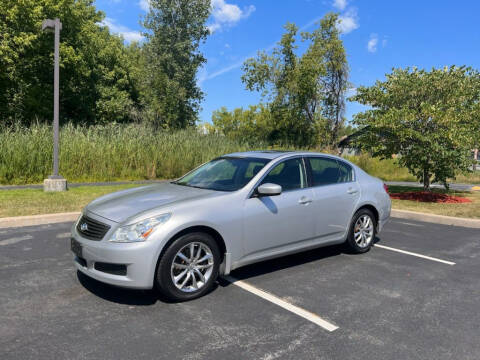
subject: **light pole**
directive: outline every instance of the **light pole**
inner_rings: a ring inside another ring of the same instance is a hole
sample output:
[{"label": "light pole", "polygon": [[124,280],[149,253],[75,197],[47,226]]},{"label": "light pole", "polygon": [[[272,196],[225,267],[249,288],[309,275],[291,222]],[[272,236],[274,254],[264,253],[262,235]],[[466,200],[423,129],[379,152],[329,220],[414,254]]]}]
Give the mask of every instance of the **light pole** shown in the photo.
[{"label": "light pole", "polygon": [[54,148],[53,149],[53,174],[49,176],[49,178],[44,180],[44,191],[65,191],[67,188],[67,184],[66,179],[59,175],[59,55],[60,33],[62,28],[62,24],[58,18],[52,19],[43,20],[42,27],[42,31],[54,32],[54,108],[53,131]]}]

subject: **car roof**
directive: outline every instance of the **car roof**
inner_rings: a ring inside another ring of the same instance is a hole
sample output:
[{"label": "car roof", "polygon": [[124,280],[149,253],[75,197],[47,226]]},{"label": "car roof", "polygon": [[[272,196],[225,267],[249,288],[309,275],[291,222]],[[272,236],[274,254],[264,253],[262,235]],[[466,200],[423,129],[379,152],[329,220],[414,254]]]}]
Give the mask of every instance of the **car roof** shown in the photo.
[{"label": "car roof", "polygon": [[290,151],[266,150],[260,150],[256,151],[238,152],[224,155],[226,157],[230,157],[253,158],[260,158],[273,160],[274,159],[288,155],[301,155],[305,156],[318,155],[325,155],[331,157],[337,158],[339,157],[329,154],[320,153],[314,152]]}]

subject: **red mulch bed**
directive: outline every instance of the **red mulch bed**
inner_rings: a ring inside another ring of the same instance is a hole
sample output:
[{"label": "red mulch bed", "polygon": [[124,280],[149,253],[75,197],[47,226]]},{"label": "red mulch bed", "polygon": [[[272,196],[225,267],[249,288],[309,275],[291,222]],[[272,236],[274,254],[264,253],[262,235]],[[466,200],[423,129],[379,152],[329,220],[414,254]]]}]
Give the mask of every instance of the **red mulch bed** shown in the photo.
[{"label": "red mulch bed", "polygon": [[468,203],[473,202],[469,199],[464,197],[454,196],[442,193],[430,192],[420,191],[416,192],[412,191],[413,192],[391,193],[390,196],[392,199],[407,200],[423,202],[444,203]]}]

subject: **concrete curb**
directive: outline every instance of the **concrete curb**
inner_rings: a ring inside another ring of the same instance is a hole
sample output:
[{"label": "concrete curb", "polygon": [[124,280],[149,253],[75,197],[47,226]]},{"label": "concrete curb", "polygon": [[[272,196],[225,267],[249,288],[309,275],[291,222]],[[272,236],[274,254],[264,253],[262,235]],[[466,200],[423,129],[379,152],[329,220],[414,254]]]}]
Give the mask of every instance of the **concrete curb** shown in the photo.
[{"label": "concrete curb", "polygon": [[463,227],[474,228],[480,228],[480,219],[474,219],[454,217],[433,214],[425,213],[403,210],[391,209],[391,216],[397,218],[413,220],[446,225],[451,225]]},{"label": "concrete curb", "polygon": [[[79,216],[81,212],[70,212],[68,213],[60,213],[40,215],[26,216],[0,218],[0,229],[5,228],[31,226],[55,223],[68,222],[75,221]],[[392,217],[397,218],[421,221],[446,225],[451,225],[472,228],[480,228],[480,219],[474,219],[454,217],[431,214],[411,211],[392,209],[391,214]]]},{"label": "concrete curb", "polygon": [[69,212],[67,213],[61,213],[47,214],[28,216],[10,217],[0,218],[0,229],[4,228],[19,227],[39,225],[74,221],[80,216],[80,212]]}]

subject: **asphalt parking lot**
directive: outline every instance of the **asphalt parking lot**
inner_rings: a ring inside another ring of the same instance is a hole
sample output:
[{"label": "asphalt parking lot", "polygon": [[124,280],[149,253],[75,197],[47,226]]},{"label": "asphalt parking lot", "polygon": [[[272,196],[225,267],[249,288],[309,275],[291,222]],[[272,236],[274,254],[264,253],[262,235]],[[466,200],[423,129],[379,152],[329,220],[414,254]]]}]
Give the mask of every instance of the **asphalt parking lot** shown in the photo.
[{"label": "asphalt parking lot", "polygon": [[[480,359],[480,230],[392,219],[378,239],[377,245],[368,254],[354,255],[343,252],[339,246],[320,249],[254,265],[231,273],[238,283],[221,280],[215,290],[203,298],[185,303],[165,303],[151,291],[124,290],[99,283],[76,273],[68,247],[70,223],[6,229],[0,229],[0,359],[11,359],[252,359]],[[316,323],[315,318],[335,327],[332,332]],[[302,317],[295,313],[296,308],[308,314]],[[274,299],[262,298],[262,294],[271,295]],[[246,290],[238,285],[248,285]]]}]

